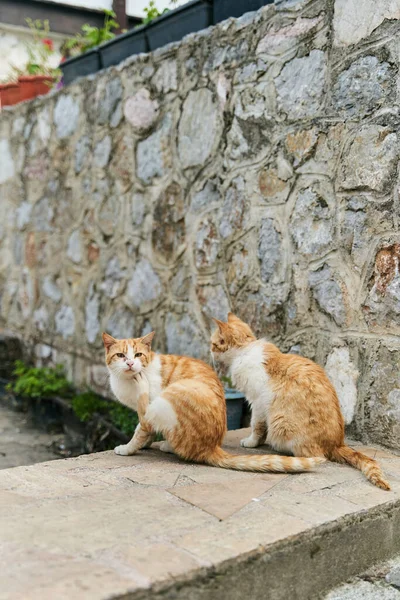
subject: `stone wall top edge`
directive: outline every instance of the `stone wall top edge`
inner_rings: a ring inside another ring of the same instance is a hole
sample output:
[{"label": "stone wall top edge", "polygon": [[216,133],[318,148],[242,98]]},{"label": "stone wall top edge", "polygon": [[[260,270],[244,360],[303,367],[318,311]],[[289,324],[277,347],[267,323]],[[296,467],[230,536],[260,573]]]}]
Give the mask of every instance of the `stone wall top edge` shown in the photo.
[{"label": "stone wall top edge", "polygon": [[68,85],[58,90],[53,90],[44,96],[9,107],[4,107],[0,112],[0,121],[8,118],[31,112],[42,107],[64,93],[75,92],[93,84],[113,73],[123,72],[128,68],[132,68],[135,64],[139,66],[149,62],[158,64],[174,55],[186,47],[190,48],[206,38],[218,39],[220,35],[228,40],[230,35],[241,32],[247,28],[251,28],[257,25],[261,27],[266,26],[275,17],[286,14],[290,20],[298,18],[311,5],[319,5],[322,11],[323,3],[318,0],[285,0],[279,3],[266,5],[257,11],[249,12],[238,18],[230,18],[206,29],[186,35],[182,40],[168,44],[148,53],[142,53],[128,57],[118,64],[99,71],[93,74],[80,78]]}]

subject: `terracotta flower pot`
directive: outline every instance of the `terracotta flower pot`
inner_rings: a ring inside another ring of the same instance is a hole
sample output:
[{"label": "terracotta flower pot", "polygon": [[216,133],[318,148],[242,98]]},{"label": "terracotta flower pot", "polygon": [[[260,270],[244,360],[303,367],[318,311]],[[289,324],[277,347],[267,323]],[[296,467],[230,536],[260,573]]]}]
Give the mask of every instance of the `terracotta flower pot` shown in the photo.
[{"label": "terracotta flower pot", "polygon": [[41,75],[29,75],[27,76],[20,76],[18,80],[20,85],[20,91],[21,101],[32,99],[38,96],[47,94],[50,90],[52,86],[51,85],[54,81],[51,76]]},{"label": "terracotta flower pot", "polygon": [[20,102],[20,91],[18,83],[8,83],[4,84],[0,84],[0,105],[1,107],[14,105]]}]

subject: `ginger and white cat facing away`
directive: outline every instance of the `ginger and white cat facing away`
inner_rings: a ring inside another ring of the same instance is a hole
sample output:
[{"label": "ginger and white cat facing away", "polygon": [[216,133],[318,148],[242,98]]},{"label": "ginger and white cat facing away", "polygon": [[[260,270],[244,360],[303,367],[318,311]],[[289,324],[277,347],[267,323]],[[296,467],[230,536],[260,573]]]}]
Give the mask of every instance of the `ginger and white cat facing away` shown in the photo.
[{"label": "ginger and white cat facing away", "polygon": [[290,453],[296,456],[320,456],[336,462],[346,463],[362,471],[373,484],[385,490],[390,489],[376,461],[345,445],[344,436],[344,422],[337,395],[323,368],[312,361],[300,356],[281,353],[276,346],[262,339],[257,340],[249,326],[230,312],[227,323],[214,319],[218,327],[211,337],[211,350],[215,358],[229,366],[233,385],[244,394],[251,406],[252,412],[251,424],[252,430],[250,437],[243,439],[240,445],[250,448],[257,447],[266,441],[276,450]]},{"label": "ginger and white cat facing away", "polygon": [[251,455],[232,455],[224,451],[221,446],[226,430],[226,406],[223,388],[214,370],[202,361],[191,358],[171,355],[159,355],[150,350],[154,332],[140,338],[117,340],[104,332],[103,339],[110,378],[111,389],[119,401],[137,411],[140,421],[130,442],[115,448],[116,454],[131,455],[152,443],[156,432],[161,432],[166,440],[161,446],[161,450],[175,453],[184,459],[224,468],[247,471],[296,472],[308,470],[325,460],[321,458],[303,458]]}]

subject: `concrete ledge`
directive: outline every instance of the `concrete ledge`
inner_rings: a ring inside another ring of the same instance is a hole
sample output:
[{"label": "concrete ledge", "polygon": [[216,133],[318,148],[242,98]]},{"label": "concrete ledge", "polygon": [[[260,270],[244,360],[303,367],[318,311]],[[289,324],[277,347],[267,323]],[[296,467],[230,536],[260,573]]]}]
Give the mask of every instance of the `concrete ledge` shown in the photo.
[{"label": "concrete ledge", "polygon": [[[2,600],[57,598],[62,599],[159,599],[220,600],[245,598],[278,600],[314,598],[376,562],[400,553],[400,458],[383,450],[363,447],[363,451],[377,457],[394,489],[388,493],[371,486],[359,472],[344,465],[327,464],[313,473],[292,476],[233,472],[185,463],[152,449],[132,457],[121,457],[109,452],[0,471],[0,565],[2,584],[0,594]],[[246,433],[242,431],[229,433],[225,444],[239,453],[238,440]]]},{"label": "concrete ledge", "polygon": [[[153,590],[151,598],[157,600],[162,598],[200,600],[242,600],[248,596],[253,600],[302,600],[316,598],[377,562],[391,557],[400,552],[400,501],[389,505],[384,505],[347,518],[339,519],[332,524],[324,525],[267,547],[260,548],[255,552],[226,563],[190,578],[180,580],[171,585]],[[119,597],[125,600],[140,600],[151,597],[145,592],[124,595]]]}]

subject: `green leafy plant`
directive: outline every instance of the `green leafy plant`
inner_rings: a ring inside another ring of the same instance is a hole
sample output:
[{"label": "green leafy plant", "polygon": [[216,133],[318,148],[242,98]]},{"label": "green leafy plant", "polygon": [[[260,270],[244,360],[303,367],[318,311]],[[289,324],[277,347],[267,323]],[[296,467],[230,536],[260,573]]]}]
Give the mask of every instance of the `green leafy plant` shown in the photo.
[{"label": "green leafy plant", "polygon": [[117,429],[130,436],[132,436],[138,423],[138,418],[137,414],[128,408],[121,404],[116,403],[111,406],[110,411],[110,419]]},{"label": "green leafy plant", "polygon": [[88,391],[77,395],[72,398],[72,407],[77,417],[83,422],[89,421],[96,413],[102,415],[118,429],[127,435],[132,435],[138,423],[138,419],[137,414],[128,408],[115,402],[108,401],[91,391]]},{"label": "green leafy plant", "polygon": [[[45,398],[60,396],[70,398],[71,406],[78,419],[83,422],[89,422],[95,414],[103,416],[105,420],[109,422],[122,432],[129,436],[133,434],[138,422],[138,417],[136,413],[127,407],[116,402],[107,400],[90,390],[80,393],[75,393],[72,384],[66,379],[63,367],[59,365],[53,368],[46,367],[40,368],[27,365],[21,361],[16,361],[14,369],[12,373],[15,379],[7,385],[7,389],[17,395],[30,398]],[[162,439],[159,435],[157,439]]]},{"label": "green leafy plant", "polygon": [[66,42],[65,47],[74,55],[78,55],[98,46],[99,45],[114,38],[116,34],[111,30],[119,28],[119,23],[115,20],[116,16],[115,11],[104,9],[105,16],[104,23],[102,28],[95,27],[88,24],[83,25],[80,33]]},{"label": "green leafy plant", "polygon": [[21,396],[34,398],[47,397],[62,395],[68,395],[71,391],[71,386],[65,377],[63,368],[60,364],[54,368],[38,368],[29,366],[21,361],[16,361],[13,373],[15,380],[7,385],[7,389]]},{"label": "green leafy plant", "polygon": [[142,20],[142,25],[146,25],[166,12],[170,9],[165,8],[163,11],[159,11],[156,5],[154,0],[150,0],[149,4],[148,6],[144,8],[145,16]]},{"label": "green leafy plant", "polygon": [[109,402],[107,402],[92,391],[88,391],[75,395],[72,399],[71,403],[75,414],[82,422],[86,422],[92,418],[95,413],[102,414],[107,413],[109,406]]},{"label": "green leafy plant", "polygon": [[[142,20],[141,25],[145,25],[149,23],[163,14],[170,11],[167,7],[163,11],[159,11],[156,5],[155,0],[150,0],[149,5],[144,8],[145,16]],[[170,3],[172,5],[176,5],[178,0],[171,0]]]}]

